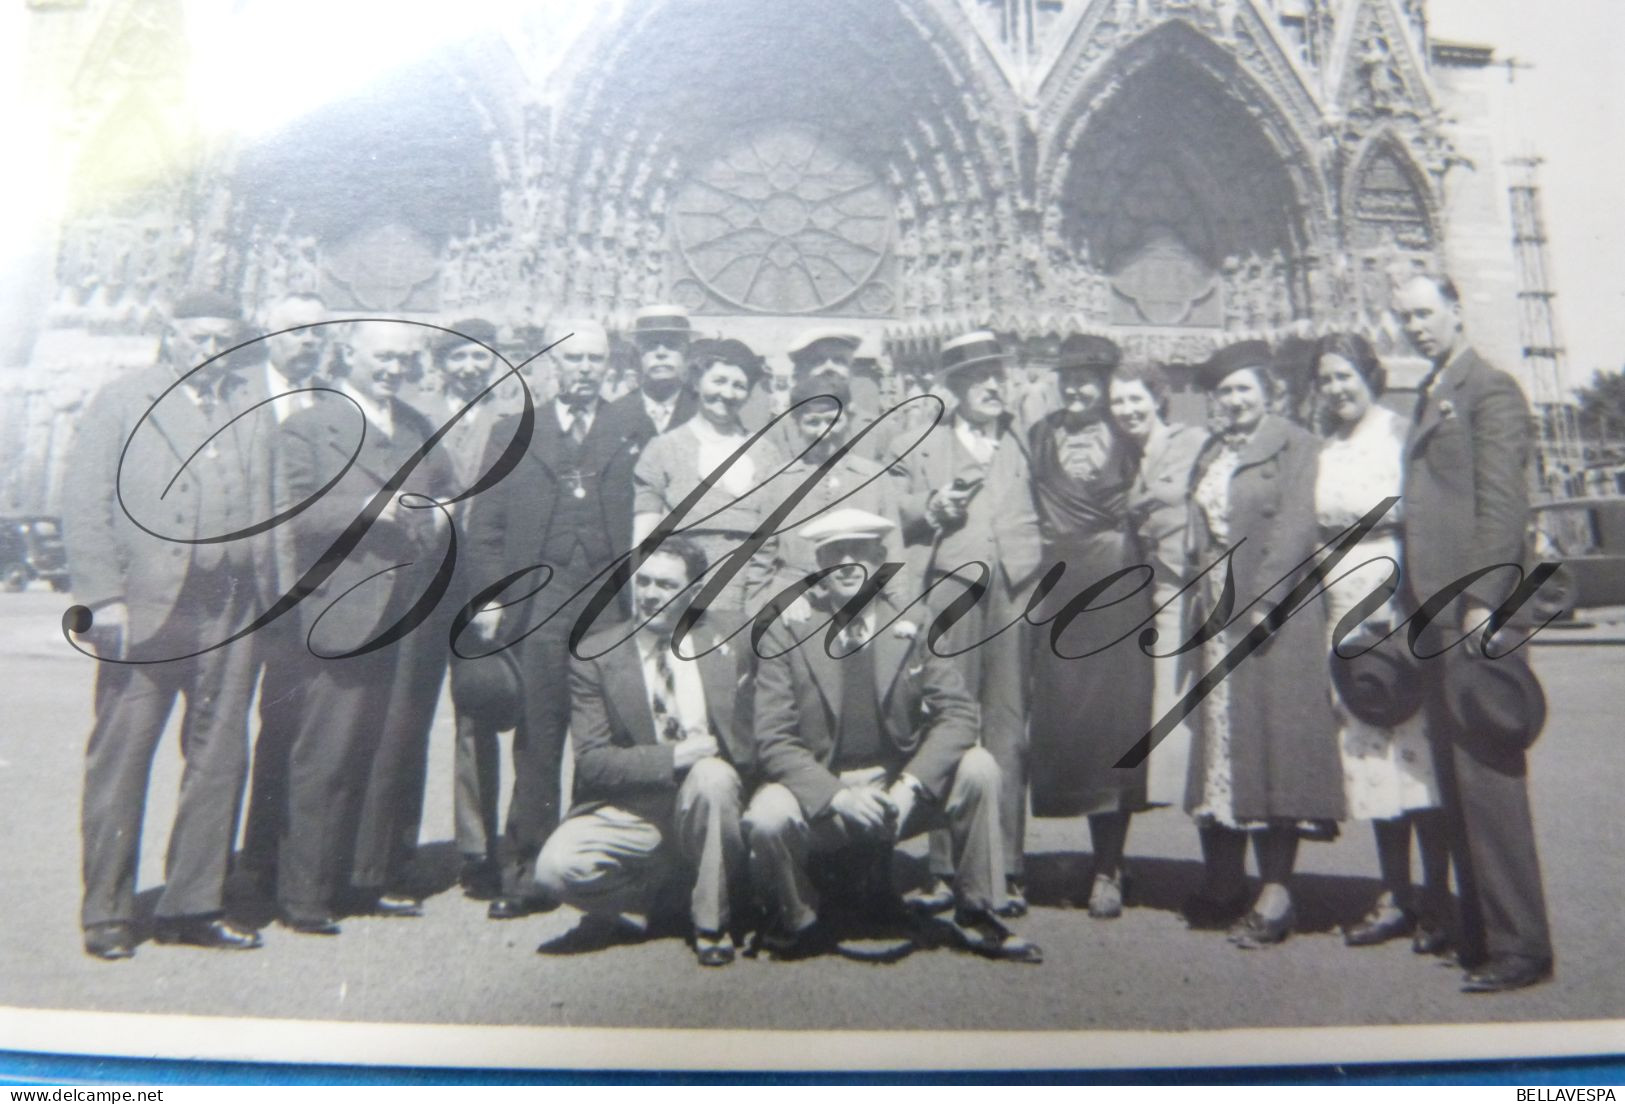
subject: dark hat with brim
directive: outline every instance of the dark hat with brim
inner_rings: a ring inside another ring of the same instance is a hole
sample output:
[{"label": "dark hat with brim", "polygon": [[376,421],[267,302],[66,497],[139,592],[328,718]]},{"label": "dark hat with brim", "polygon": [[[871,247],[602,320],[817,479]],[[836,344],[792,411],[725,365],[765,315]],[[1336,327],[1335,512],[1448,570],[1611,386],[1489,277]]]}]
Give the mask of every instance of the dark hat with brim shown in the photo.
[{"label": "dark hat with brim", "polygon": [[1363,652],[1356,641],[1347,641],[1341,646],[1342,656],[1334,648],[1329,661],[1332,679],[1339,698],[1350,715],[1362,722],[1382,728],[1391,728],[1414,716],[1422,706],[1425,693],[1417,659],[1411,652],[1405,631],[1398,631]]},{"label": "dark hat with brim", "polygon": [[995,335],[987,330],[969,332],[943,344],[941,348],[937,382],[946,384],[955,374],[969,369],[982,367],[992,364],[1002,365],[1006,363],[1006,356]]},{"label": "dark hat with brim", "polygon": [[1237,371],[1252,368],[1259,368],[1267,375],[1273,375],[1275,366],[1272,352],[1268,343],[1261,340],[1246,340],[1226,346],[1218,350],[1196,370],[1197,381],[1204,390],[1213,390],[1227,377]]},{"label": "dark hat with brim", "polygon": [[517,727],[522,714],[522,694],[518,664],[512,647],[492,654],[471,659],[453,658],[450,665],[450,686],[453,702],[457,712],[493,729],[503,731]]},{"label": "dark hat with brim", "polygon": [[241,304],[236,300],[218,291],[202,289],[186,292],[176,300],[170,312],[171,319],[216,318],[242,321],[243,316]]},{"label": "dark hat with brim", "polygon": [[1120,348],[1108,338],[1090,334],[1075,334],[1067,337],[1060,345],[1056,366],[1057,370],[1085,369],[1101,372],[1111,372],[1121,363],[1122,357]]},{"label": "dark hat with brim", "polygon": [[443,330],[435,330],[430,342],[431,353],[438,356],[462,345],[476,342],[495,349],[499,341],[499,330],[494,324],[482,318],[467,318],[450,324]]},{"label": "dark hat with brim", "polygon": [[1540,735],[1546,719],[1547,703],[1541,684],[1528,664],[1517,654],[1494,659],[1461,654],[1453,650],[1445,666],[1442,689],[1446,707],[1465,745],[1477,744],[1492,755],[1526,751]]},{"label": "dark hat with brim", "polygon": [[660,304],[641,308],[635,316],[631,336],[635,339],[658,336],[665,337],[679,335],[688,338],[695,332],[684,308],[671,304]]},{"label": "dark hat with brim", "polygon": [[708,338],[696,341],[689,347],[688,360],[694,371],[701,372],[711,365],[719,362],[734,365],[742,369],[753,385],[764,371],[764,360],[740,340],[728,338]]}]

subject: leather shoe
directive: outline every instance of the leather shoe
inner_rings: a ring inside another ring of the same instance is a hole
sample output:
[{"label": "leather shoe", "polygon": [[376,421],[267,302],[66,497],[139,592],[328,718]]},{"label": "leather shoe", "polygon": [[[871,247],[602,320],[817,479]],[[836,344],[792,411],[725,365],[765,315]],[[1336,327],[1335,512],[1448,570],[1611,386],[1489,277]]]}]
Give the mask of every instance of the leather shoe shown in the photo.
[{"label": "leather shoe", "polygon": [[1424,915],[1418,919],[1416,928],[1412,940],[1412,951],[1419,955],[1440,956],[1447,954],[1453,943],[1448,929],[1442,922]]},{"label": "leather shoe", "polygon": [[1553,975],[1553,964],[1550,959],[1538,960],[1516,957],[1498,958],[1464,975],[1462,991],[1468,993],[1488,993],[1508,991],[1528,987],[1550,980]]},{"label": "leather shoe", "polygon": [[731,935],[725,931],[720,933],[695,931],[694,936],[694,950],[698,964],[704,967],[718,967],[730,964],[735,960],[735,948]]},{"label": "leather shoe", "polygon": [[124,920],[92,924],[84,930],[84,948],[87,954],[93,957],[109,961],[132,958],[135,954],[136,940],[132,926]]},{"label": "leather shoe", "polygon": [[1241,949],[1257,949],[1282,943],[1290,935],[1295,923],[1294,909],[1289,906],[1281,916],[1274,918],[1266,918],[1255,910],[1251,911],[1229,931],[1229,941]]},{"label": "leather shoe", "polygon": [[386,893],[379,896],[373,905],[372,911],[377,915],[388,917],[405,918],[421,917],[423,915],[421,901],[408,895],[392,893]]},{"label": "leather shoe", "polygon": [[1088,912],[1091,917],[1097,919],[1114,919],[1122,916],[1124,889],[1121,878],[1105,874],[1097,874],[1094,879],[1088,903]]},{"label": "leather shoe", "polygon": [[1393,906],[1379,907],[1371,909],[1358,923],[1344,927],[1344,944],[1351,947],[1376,946],[1410,933],[1416,922],[1415,916],[1408,910]]},{"label": "leather shoe", "polygon": [[589,912],[583,916],[576,926],[559,936],[540,944],[536,953],[546,955],[576,955],[594,952],[640,940],[647,933],[628,920]]},{"label": "leather shoe", "polygon": [[1015,934],[990,913],[978,910],[960,910],[954,917],[953,926],[963,946],[974,953],[991,959],[1028,964],[1042,964],[1044,954],[1038,945]]},{"label": "leather shoe", "polygon": [[955,897],[953,887],[947,880],[940,877],[935,877],[927,888],[912,890],[904,894],[902,899],[907,906],[915,911],[929,915],[945,912],[954,905]]},{"label": "leather shoe", "polygon": [[556,903],[537,897],[499,896],[491,901],[487,909],[487,918],[491,920],[510,920],[550,911],[557,907]]},{"label": "leather shoe", "polygon": [[337,920],[329,915],[316,915],[304,916],[284,913],[279,919],[280,924],[285,928],[298,934],[324,936],[335,936],[340,934],[342,929]]},{"label": "leather shoe", "polygon": [[464,855],[458,881],[464,895],[475,900],[491,900],[501,895],[501,881],[500,872],[497,866],[482,856]]},{"label": "leather shoe", "polygon": [[193,946],[208,949],[233,950],[252,950],[263,946],[259,934],[251,929],[240,928],[223,918],[191,917],[187,918],[162,918],[155,923],[154,940],[161,944]]},{"label": "leather shoe", "polygon": [[1026,897],[1024,884],[1021,879],[1011,876],[1006,879],[1006,901],[995,910],[997,915],[1004,918],[1017,918],[1027,915],[1029,904]]},{"label": "leather shoe", "polygon": [[827,954],[835,948],[835,940],[826,925],[817,919],[793,933],[775,927],[760,933],[754,951],[758,954],[764,951],[773,961],[799,961]]}]

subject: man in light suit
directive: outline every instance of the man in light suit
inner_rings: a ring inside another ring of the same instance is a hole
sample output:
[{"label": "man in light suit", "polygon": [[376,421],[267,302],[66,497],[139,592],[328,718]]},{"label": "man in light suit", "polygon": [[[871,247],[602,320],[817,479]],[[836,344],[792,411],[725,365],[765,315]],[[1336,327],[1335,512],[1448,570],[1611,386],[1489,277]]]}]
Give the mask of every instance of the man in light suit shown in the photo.
[{"label": "man in light suit", "polygon": [[682,538],[671,538],[637,568],[633,582],[638,628],[630,641],[624,626],[605,630],[583,641],[584,658],[571,664],[571,730],[576,749],[575,802],[569,817],[547,841],[536,864],[536,878],[543,894],[586,911],[581,927],[541,950],[552,953],[575,952],[643,934],[662,888],[676,876],[693,881],[687,890],[694,951],[701,966],[722,966],[734,961],[734,901],[743,879],[746,857],[740,818],[745,782],[751,771],[751,738],[741,714],[737,657],[703,633],[691,634],[674,652],[672,634],[686,601],[680,596],[707,568],[703,552]]},{"label": "man in light suit", "polygon": [[[1531,457],[1530,413],[1522,391],[1510,376],[1490,366],[1466,343],[1458,291],[1448,279],[1418,276],[1398,289],[1395,306],[1410,341],[1434,366],[1421,387],[1415,422],[1408,437],[1403,488],[1404,578],[1412,608],[1473,572],[1499,564],[1523,565],[1529,508],[1527,468]],[[1441,699],[1442,678],[1430,676],[1426,717],[1461,893],[1461,962],[1467,970],[1463,987],[1467,992],[1493,992],[1525,987],[1551,978],[1553,957],[1526,783],[1525,753],[1479,740],[1459,727]],[[1472,629],[1460,652],[1435,662],[1484,663],[1484,621],[1511,595],[1513,571],[1501,571],[1480,578],[1436,618],[1418,646],[1418,654],[1434,653]]]},{"label": "man in light suit", "polygon": [[[501,893],[487,908],[490,919],[514,919],[552,904],[536,894],[533,867],[537,853],[558,823],[564,742],[570,721],[570,630],[598,588],[593,577],[630,549],[633,501],[632,470],[648,438],[646,414],[633,395],[609,405],[598,398],[608,363],[608,336],[594,322],[562,320],[549,325],[548,340],[561,342],[550,352],[559,381],[558,398],[537,407],[533,438],[523,459],[500,483],[470,501],[467,528],[475,578],[489,585],[515,572],[529,572],[511,587],[509,597],[548,581],[539,593],[516,605],[483,613],[460,643],[464,654],[477,657],[502,648],[515,648],[524,683],[523,704],[514,744],[514,782],[502,847]],[[515,437],[512,418],[493,429],[486,469]],[[605,626],[625,615],[619,602],[605,611],[598,623]]]},{"label": "man in light suit", "polygon": [[256,645],[249,637],[219,647],[254,621],[260,577],[271,571],[269,541],[261,537],[226,538],[268,517],[269,483],[258,469],[247,422],[228,423],[251,406],[224,353],[240,340],[241,309],[218,292],[198,292],[182,297],[173,308],[157,366],[116,380],[94,397],[80,421],[66,476],[64,532],[77,601],[77,626],[103,661],[97,671],[94,724],[87,751],[82,816],[85,950],[98,959],[128,958],[135,952],[135,890],[140,837],[152,759],[177,694],[185,698],[180,748],[186,761],[155,925],[156,941],[235,951],[260,947],[259,935],[225,918],[223,893],[248,767],[247,723]]},{"label": "man in light suit", "polygon": [[885,541],[895,523],[866,511],[845,507],[802,527],[799,535],[816,549],[819,570],[829,572],[814,596],[821,618],[845,616],[832,641],[789,620],[774,624],[762,643],[755,694],[757,756],[765,783],[752,799],[744,821],[751,847],[753,880],[771,915],[761,945],[776,958],[793,959],[822,951],[833,935],[818,924],[817,900],[806,869],[811,855],[861,842],[891,843],[931,828],[946,828],[951,838],[956,931],[969,948],[995,958],[1039,963],[1040,949],[1008,931],[993,916],[1005,897],[1004,851],[1000,828],[1001,777],[993,756],[977,745],[977,711],[953,663],[933,654],[920,633],[903,629],[898,608],[883,594],[860,609],[848,608],[887,557]]},{"label": "man in light suit", "polygon": [[[1023,625],[998,632],[1021,620],[1041,561],[1041,542],[1026,445],[1005,405],[1006,358],[993,334],[979,330],[944,344],[938,381],[957,399],[953,415],[938,423],[893,470],[901,473],[899,499],[913,576],[928,586],[941,582],[928,601],[935,615],[979,576],[973,565],[986,564],[990,573],[985,595],[943,638],[940,651],[960,651],[954,662],[981,711],[981,741],[1000,768],[1003,788],[999,809],[1010,895],[1003,909],[1008,916],[1026,911],[1023,855],[1027,796],[1026,669]],[[910,900],[921,907],[939,911],[951,905],[949,843],[941,832],[932,836],[932,887]]]},{"label": "man in light suit", "polygon": [[[422,415],[396,397],[421,352],[420,330],[404,322],[358,321],[348,327],[336,391],[288,419],[279,429],[275,499],[279,512],[307,504],[288,524],[296,570],[304,573],[333,556],[348,538],[356,540],[297,606],[303,646],[289,659],[299,664],[298,726],[290,748],[287,803],[279,845],[276,893],[283,925],[303,934],[336,935],[340,911],[414,911],[389,899],[405,888],[362,880],[358,899],[345,900],[358,850],[370,840],[399,839],[395,820],[405,801],[390,801],[362,816],[368,790],[397,790],[411,784],[409,757],[400,750],[407,728],[391,722],[390,711],[416,668],[415,648],[444,645],[416,631],[378,647],[383,637],[415,608],[446,552],[449,526],[440,508],[412,506],[411,495],[444,501],[457,490],[450,464],[439,449],[423,451],[434,429]],[[383,496],[385,487],[411,466],[395,493]]]}]

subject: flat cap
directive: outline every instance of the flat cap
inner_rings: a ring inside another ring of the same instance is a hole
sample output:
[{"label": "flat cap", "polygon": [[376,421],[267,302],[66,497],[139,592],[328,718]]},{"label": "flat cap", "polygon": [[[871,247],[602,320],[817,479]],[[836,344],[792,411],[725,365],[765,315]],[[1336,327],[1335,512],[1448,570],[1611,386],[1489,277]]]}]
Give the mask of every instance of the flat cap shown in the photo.
[{"label": "flat cap", "polygon": [[797,531],[799,537],[812,543],[815,549],[837,541],[881,540],[896,527],[893,521],[865,510],[850,507],[836,510],[820,516]]}]

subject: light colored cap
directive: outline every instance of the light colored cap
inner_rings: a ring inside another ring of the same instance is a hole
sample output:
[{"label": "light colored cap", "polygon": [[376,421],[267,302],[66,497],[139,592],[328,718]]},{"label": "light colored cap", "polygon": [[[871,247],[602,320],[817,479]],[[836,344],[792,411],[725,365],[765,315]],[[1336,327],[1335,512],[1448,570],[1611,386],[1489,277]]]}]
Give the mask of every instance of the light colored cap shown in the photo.
[{"label": "light colored cap", "polygon": [[787,350],[787,355],[794,361],[799,361],[814,346],[822,342],[836,342],[846,346],[849,354],[855,352],[862,343],[862,336],[840,327],[824,326],[804,330],[793,339]]},{"label": "light colored cap", "polygon": [[815,549],[836,541],[861,540],[880,540],[897,527],[894,522],[882,516],[858,508],[842,508],[820,516],[798,530],[797,536],[812,543]]}]

